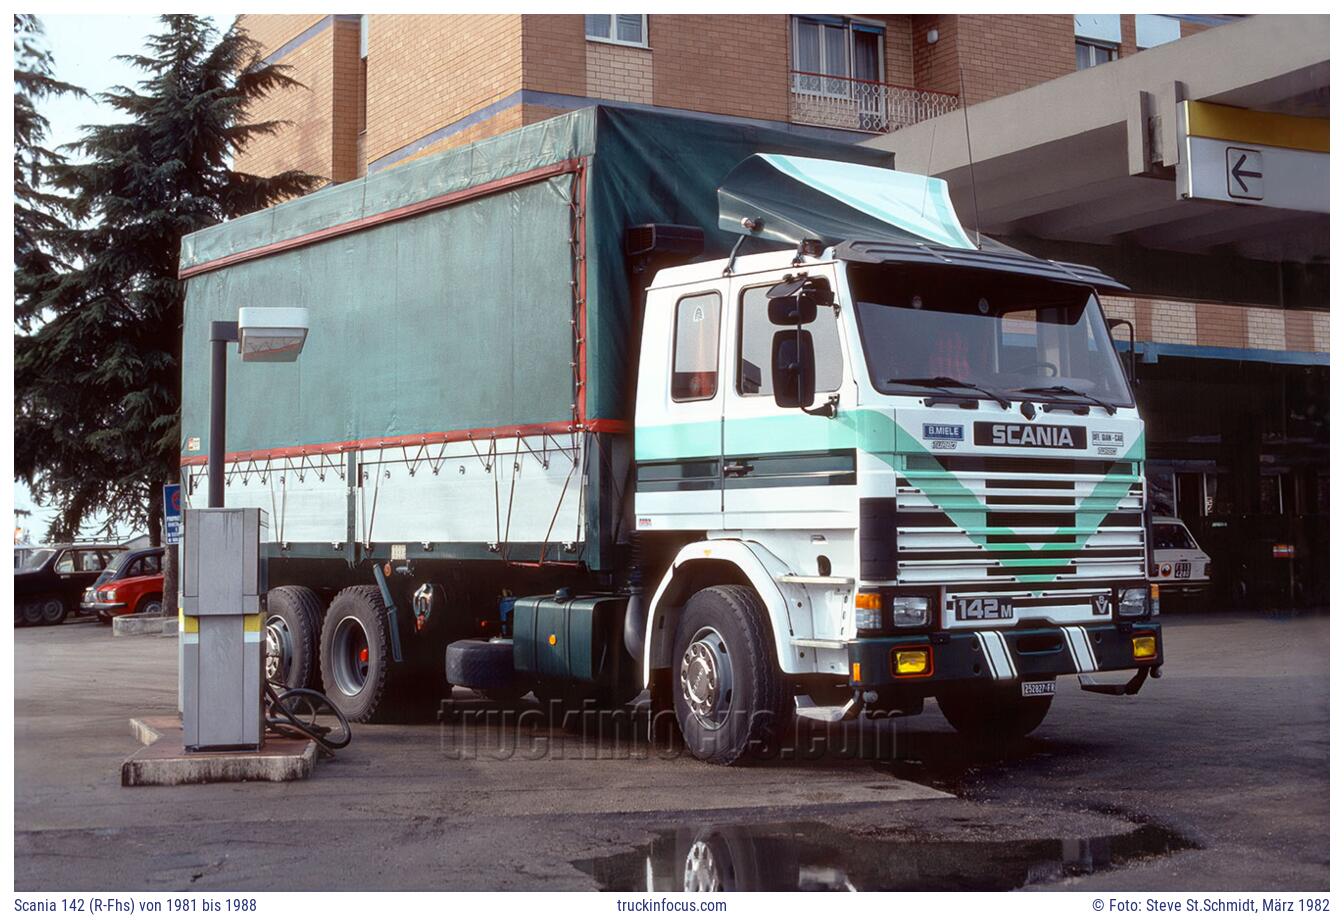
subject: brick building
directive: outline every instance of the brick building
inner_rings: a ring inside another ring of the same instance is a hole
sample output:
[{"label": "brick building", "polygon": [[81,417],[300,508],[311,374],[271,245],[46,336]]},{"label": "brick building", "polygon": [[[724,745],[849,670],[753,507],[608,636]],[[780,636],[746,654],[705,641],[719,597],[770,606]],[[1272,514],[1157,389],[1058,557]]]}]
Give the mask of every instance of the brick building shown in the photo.
[{"label": "brick building", "polygon": [[[267,60],[285,64],[304,88],[275,94],[259,107],[255,117],[287,119],[293,127],[257,142],[239,157],[239,167],[259,174],[297,166],[340,183],[442,149],[461,145],[600,101],[702,112],[858,140],[958,108],[962,94],[973,104],[1070,73],[1077,67],[1079,35],[1073,16],[904,15],[867,17],[762,15],[258,15],[241,18]],[[1137,53],[1136,20],[1166,18],[1128,15],[1112,43],[1102,45],[1117,56]],[[1167,38],[1205,29],[1202,23],[1170,19]]]},{"label": "brick building", "polygon": [[[895,168],[947,178],[962,220],[1027,252],[1100,266],[1132,287],[1132,295],[1103,299],[1108,317],[1132,322],[1141,362],[1138,396],[1149,425],[1150,488],[1159,509],[1178,513],[1214,557],[1219,600],[1263,603],[1323,601],[1328,583],[1328,215],[1182,202],[1176,192],[1176,107],[1184,98],[1314,117],[1328,116],[1328,24],[1312,18],[1127,15],[246,15],[241,20],[268,60],[285,64],[304,86],[267,98],[253,115],[293,122],[239,154],[238,168],[263,174],[297,166],[340,183],[596,103],[688,111],[890,150]],[[1271,562],[1270,543],[1300,547],[1290,567]]]}]

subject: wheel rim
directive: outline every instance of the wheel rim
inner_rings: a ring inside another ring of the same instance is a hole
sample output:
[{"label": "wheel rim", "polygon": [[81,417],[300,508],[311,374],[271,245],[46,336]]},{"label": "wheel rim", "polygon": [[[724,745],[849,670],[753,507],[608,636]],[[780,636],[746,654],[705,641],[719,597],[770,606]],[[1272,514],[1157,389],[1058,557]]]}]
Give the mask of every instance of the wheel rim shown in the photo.
[{"label": "wheel rim", "polygon": [[366,632],[356,617],[346,617],[337,626],[334,632],[332,645],[333,659],[333,674],[338,690],[348,696],[354,696],[361,692],[367,682],[370,662],[370,648]]},{"label": "wheel rim", "polygon": [[266,630],[266,653],[265,664],[267,681],[274,683],[283,683],[289,674],[293,659],[293,641],[287,624],[282,617],[274,616],[267,619]]},{"label": "wheel rim", "polygon": [[721,882],[712,851],[707,841],[698,838],[688,850],[684,865],[683,888],[684,892],[715,892],[721,890]]},{"label": "wheel rim", "polygon": [[41,618],[43,622],[50,623],[55,623],[59,621],[64,612],[64,605],[59,599],[50,599],[43,602],[41,608]]},{"label": "wheel rim", "polygon": [[149,601],[144,607],[144,612],[153,615],[157,615],[162,613],[162,601]]},{"label": "wheel rim", "polygon": [[36,625],[42,623],[42,607],[41,602],[36,601],[32,601],[25,604],[23,608],[23,621],[29,625]]},{"label": "wheel rim", "polygon": [[732,699],[733,685],[733,666],[727,645],[722,636],[712,627],[704,627],[696,633],[683,656],[680,671],[680,682],[683,697],[691,712],[702,725],[711,729],[720,727],[724,723]]}]

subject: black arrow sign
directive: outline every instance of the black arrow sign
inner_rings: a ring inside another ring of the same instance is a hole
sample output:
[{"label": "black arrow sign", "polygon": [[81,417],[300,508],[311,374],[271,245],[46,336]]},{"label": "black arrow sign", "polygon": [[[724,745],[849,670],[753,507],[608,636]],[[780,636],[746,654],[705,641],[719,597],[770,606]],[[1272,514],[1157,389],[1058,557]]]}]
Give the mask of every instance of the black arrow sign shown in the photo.
[{"label": "black arrow sign", "polygon": [[1263,173],[1242,169],[1248,155],[1243,153],[1235,165],[1231,168],[1231,175],[1241,187],[1243,193],[1249,193],[1250,190],[1243,178],[1263,178]]}]

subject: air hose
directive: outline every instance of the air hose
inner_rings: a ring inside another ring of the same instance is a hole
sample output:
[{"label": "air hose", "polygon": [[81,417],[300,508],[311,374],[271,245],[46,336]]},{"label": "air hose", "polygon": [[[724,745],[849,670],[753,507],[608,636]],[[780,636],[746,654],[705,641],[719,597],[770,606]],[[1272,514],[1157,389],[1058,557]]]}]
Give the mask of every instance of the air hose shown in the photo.
[{"label": "air hose", "polygon": [[[344,716],[328,697],[317,691],[305,688],[290,689],[268,681],[264,687],[268,702],[266,720],[267,728],[287,737],[305,737],[315,742],[325,755],[334,756],[335,751],[348,745],[352,738],[350,725]],[[335,727],[319,722],[320,717],[333,717],[337,723]]]}]

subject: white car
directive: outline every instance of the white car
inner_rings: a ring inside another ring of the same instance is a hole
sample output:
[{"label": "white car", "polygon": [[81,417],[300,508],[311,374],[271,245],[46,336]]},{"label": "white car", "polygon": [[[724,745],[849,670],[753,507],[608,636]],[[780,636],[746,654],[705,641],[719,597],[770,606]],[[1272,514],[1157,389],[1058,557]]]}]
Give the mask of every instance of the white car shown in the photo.
[{"label": "white car", "polygon": [[1151,527],[1151,548],[1150,579],[1160,585],[1163,594],[1173,591],[1184,593],[1196,593],[1207,588],[1211,578],[1211,557],[1200,548],[1181,519],[1175,517],[1153,516]]}]

